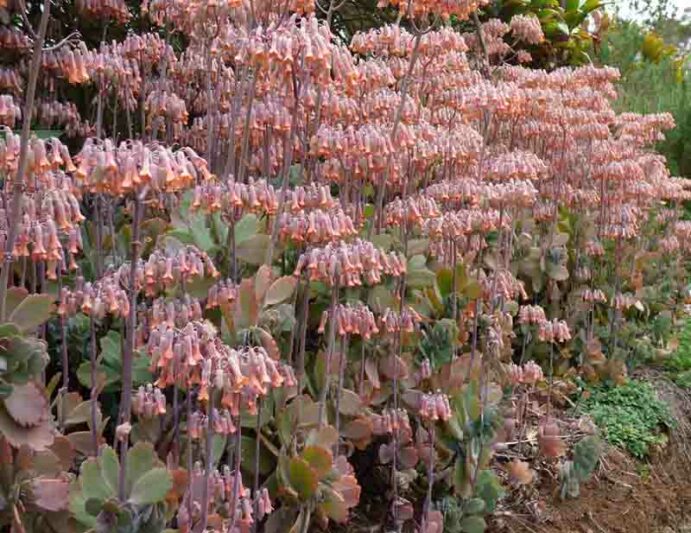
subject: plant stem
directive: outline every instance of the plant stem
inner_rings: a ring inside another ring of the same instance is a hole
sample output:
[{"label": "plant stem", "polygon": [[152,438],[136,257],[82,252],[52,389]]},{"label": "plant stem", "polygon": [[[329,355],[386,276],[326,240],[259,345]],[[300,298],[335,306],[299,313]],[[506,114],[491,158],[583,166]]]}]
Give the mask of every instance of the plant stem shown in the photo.
[{"label": "plant stem", "polygon": [[98,399],[97,378],[97,347],[95,329],[95,321],[92,315],[90,318],[90,342],[89,346],[90,364],[90,419],[92,444],[94,455],[99,455],[98,437],[97,416],[98,410],[97,403]]},{"label": "plant stem", "polygon": [[[335,347],[335,333],[336,323],[335,314],[338,301],[339,285],[338,278],[333,283],[329,316],[329,328],[328,341],[325,370],[324,383],[320,395],[318,414],[318,427],[322,428],[324,424],[324,414],[326,401],[330,386],[331,363]],[[336,275],[338,276],[338,271]]]},{"label": "plant stem", "polygon": [[9,212],[9,224],[2,267],[0,274],[0,321],[4,322],[6,317],[6,304],[10,270],[12,266],[14,245],[17,238],[22,217],[25,181],[25,177],[28,166],[28,149],[35,98],[37,81],[41,63],[42,49],[45,39],[48,23],[50,16],[51,0],[44,0],[43,9],[34,43],[26,93],[25,105],[22,114],[23,119],[20,140],[20,149],[17,173],[13,180],[5,183],[12,186],[12,194]]},{"label": "plant stem", "polygon": [[201,506],[202,516],[200,522],[199,532],[202,533],[206,530],[208,522],[209,500],[209,482],[213,465],[212,455],[213,453],[213,438],[214,434],[213,421],[213,407],[214,403],[213,399],[214,391],[212,385],[209,389],[209,396],[207,404],[207,422],[205,448],[205,456],[206,466],[204,474],[204,483],[202,489],[202,497]]},{"label": "plant stem", "polygon": [[[135,191],[133,212],[130,273],[129,278],[129,290],[130,306],[126,332],[127,340],[123,356],[122,383],[122,395],[119,414],[119,425],[128,424],[131,416],[131,405],[133,381],[132,370],[136,340],[137,306],[137,291],[136,287],[137,269],[141,250],[140,233],[142,204],[139,194]],[[127,452],[129,439],[129,431],[122,435],[120,446],[119,497],[120,501],[125,501]]]}]

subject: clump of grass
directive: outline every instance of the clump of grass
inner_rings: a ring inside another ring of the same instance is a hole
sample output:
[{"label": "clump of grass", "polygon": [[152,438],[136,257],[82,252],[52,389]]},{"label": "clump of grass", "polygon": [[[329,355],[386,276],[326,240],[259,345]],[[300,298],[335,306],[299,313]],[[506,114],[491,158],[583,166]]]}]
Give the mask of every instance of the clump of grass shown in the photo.
[{"label": "clump of grass", "polygon": [[587,389],[580,407],[581,411],[591,416],[608,442],[625,449],[638,458],[645,458],[649,453],[652,446],[662,444],[666,439],[664,430],[675,426],[669,405],[658,398],[652,386],[647,381],[631,380],[625,384],[620,386],[606,384]]},{"label": "clump of grass", "polygon": [[679,337],[679,343],[677,349],[673,355],[665,361],[665,367],[670,373],[672,380],[678,385],[685,388],[691,388],[691,320],[687,320],[681,330]]}]

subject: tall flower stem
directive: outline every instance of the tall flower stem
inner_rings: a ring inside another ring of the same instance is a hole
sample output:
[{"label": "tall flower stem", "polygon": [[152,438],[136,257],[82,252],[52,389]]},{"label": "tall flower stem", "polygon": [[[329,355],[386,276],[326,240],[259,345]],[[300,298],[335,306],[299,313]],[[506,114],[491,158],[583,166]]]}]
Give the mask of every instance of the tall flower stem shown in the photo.
[{"label": "tall flower stem", "polygon": [[[137,306],[137,291],[136,286],[137,268],[141,252],[140,234],[142,213],[142,201],[139,195],[135,192],[134,199],[132,228],[131,259],[129,278],[129,292],[130,306],[126,332],[127,339],[123,356],[122,385],[122,395],[119,413],[119,426],[128,425],[131,417],[131,408],[133,381],[133,362],[136,342]],[[129,431],[125,430],[120,436],[120,456],[119,487],[118,494],[121,501],[125,500],[127,452],[129,440]]]},{"label": "tall flower stem", "polygon": [[48,23],[50,16],[51,0],[44,0],[39,26],[34,42],[28,80],[26,88],[26,98],[22,115],[23,119],[20,140],[20,148],[17,173],[8,185],[12,185],[12,194],[9,212],[9,225],[7,233],[2,269],[0,273],[0,321],[5,321],[6,315],[6,302],[10,271],[12,267],[14,246],[19,232],[19,227],[22,219],[21,214],[23,206],[25,181],[28,164],[28,151],[31,128],[31,120],[34,108],[37,81],[41,63],[41,59]]},{"label": "tall flower stem", "polygon": [[92,444],[94,455],[98,455],[99,446],[98,445],[98,429],[97,425],[98,419],[98,396],[97,373],[97,354],[96,331],[95,321],[92,315],[90,318],[90,341],[89,345],[90,367],[90,427]]},{"label": "tall flower stem", "polygon": [[207,422],[205,448],[205,458],[206,466],[204,474],[204,483],[202,489],[202,496],[201,509],[202,513],[199,531],[202,532],[206,531],[208,521],[209,501],[209,482],[213,465],[213,446],[214,428],[213,424],[214,408],[214,390],[211,386],[209,389],[209,397],[207,403]]},{"label": "tall flower stem", "polygon": [[[335,316],[336,306],[338,302],[339,288],[338,278],[333,283],[329,316],[329,326],[328,341],[326,359],[324,382],[323,387],[320,393],[320,398],[318,412],[318,423],[320,429],[324,424],[324,415],[326,402],[330,387],[331,364],[335,348],[335,339],[336,323]],[[338,271],[336,275],[338,276]]]}]

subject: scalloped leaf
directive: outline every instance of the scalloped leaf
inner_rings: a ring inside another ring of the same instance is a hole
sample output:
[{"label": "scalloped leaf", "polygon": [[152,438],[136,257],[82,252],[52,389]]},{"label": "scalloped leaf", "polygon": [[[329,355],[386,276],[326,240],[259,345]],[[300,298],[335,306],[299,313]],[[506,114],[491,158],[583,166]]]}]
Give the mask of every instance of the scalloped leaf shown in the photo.
[{"label": "scalloped leaf", "polygon": [[56,512],[67,508],[69,503],[69,483],[68,479],[60,478],[53,479],[42,476],[34,478],[31,482],[33,500],[36,505],[46,511]]},{"label": "scalloped leaf", "polygon": [[292,296],[298,281],[294,276],[283,276],[272,283],[267,292],[264,303],[268,306],[278,304],[287,301]]},{"label": "scalloped leaf", "polygon": [[45,294],[31,294],[22,300],[11,313],[8,320],[19,327],[22,332],[29,332],[37,328],[51,318],[55,308],[53,296]]},{"label": "scalloped leaf", "polygon": [[144,474],[135,482],[128,500],[136,505],[142,505],[158,503],[164,500],[166,495],[173,485],[171,476],[166,468],[162,467],[152,469]]},{"label": "scalloped leaf", "polygon": [[50,420],[45,420],[39,424],[31,427],[25,427],[15,422],[4,407],[0,405],[0,432],[14,448],[18,448],[25,445],[36,451],[43,451],[53,444],[55,431],[53,424]]},{"label": "scalloped leaf", "polygon": [[324,448],[319,446],[306,446],[301,455],[308,463],[317,475],[318,479],[323,479],[331,470],[333,462],[333,456],[330,450]]},{"label": "scalloped leaf", "polygon": [[5,407],[8,413],[13,419],[17,423],[25,427],[37,425],[50,418],[50,414],[48,410],[48,401],[45,396],[43,391],[35,382],[29,382],[24,385],[14,385],[11,393],[4,401]]},{"label": "scalloped leaf", "polygon": [[295,489],[302,500],[307,500],[313,496],[316,491],[318,483],[317,475],[306,460],[299,458],[292,458],[289,463],[288,470],[288,480],[291,486]]}]

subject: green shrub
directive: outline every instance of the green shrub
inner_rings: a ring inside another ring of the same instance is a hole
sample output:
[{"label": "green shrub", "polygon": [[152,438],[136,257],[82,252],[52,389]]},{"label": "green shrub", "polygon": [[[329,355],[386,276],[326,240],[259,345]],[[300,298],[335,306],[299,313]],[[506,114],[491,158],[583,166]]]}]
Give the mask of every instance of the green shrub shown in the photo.
[{"label": "green shrub", "polygon": [[621,386],[602,385],[588,389],[580,408],[582,412],[590,415],[603,432],[604,437],[612,444],[624,448],[637,458],[647,457],[651,446],[663,443],[665,438],[660,430],[673,427],[674,423],[668,405],[658,398],[652,386],[647,382],[632,380]]}]

